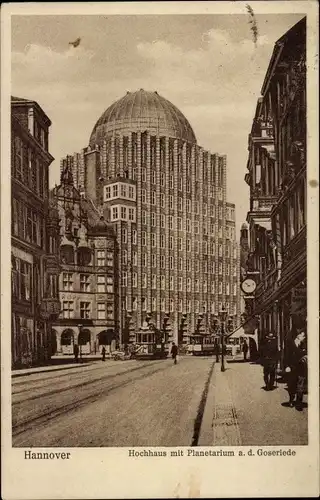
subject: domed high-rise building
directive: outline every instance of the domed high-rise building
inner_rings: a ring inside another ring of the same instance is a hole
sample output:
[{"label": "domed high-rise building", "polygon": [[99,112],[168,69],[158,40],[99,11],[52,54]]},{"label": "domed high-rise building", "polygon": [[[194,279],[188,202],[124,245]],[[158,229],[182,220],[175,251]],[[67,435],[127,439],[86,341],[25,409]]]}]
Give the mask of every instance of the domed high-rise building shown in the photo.
[{"label": "domed high-rise building", "polygon": [[211,153],[198,146],[195,134],[186,117],[171,103],[156,92],[140,91],[129,92],[103,112],[94,127],[87,147],[77,154],[64,158],[61,162],[62,171],[67,165],[71,169],[76,188],[103,210],[106,219],[112,223],[117,236],[119,256],[118,269],[120,281],[118,300],[121,312],[118,319],[118,332],[121,343],[134,339],[134,334],[150,321],[160,330],[165,322],[173,340],[186,343],[192,333],[210,331],[214,315],[225,305],[238,322],[240,317],[238,292],[239,268],[238,247],[235,238],[235,206],[226,202],[226,156]]}]

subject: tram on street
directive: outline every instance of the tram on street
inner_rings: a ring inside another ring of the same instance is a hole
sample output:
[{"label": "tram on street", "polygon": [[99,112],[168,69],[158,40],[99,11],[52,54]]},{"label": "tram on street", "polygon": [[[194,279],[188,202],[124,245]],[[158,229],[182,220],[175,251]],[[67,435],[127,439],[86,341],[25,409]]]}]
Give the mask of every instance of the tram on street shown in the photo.
[{"label": "tram on street", "polygon": [[163,342],[159,337],[158,333],[149,331],[145,333],[137,333],[134,354],[136,359],[163,359],[168,357],[169,351],[169,344],[167,339]]},{"label": "tram on street", "polygon": [[216,340],[216,336],[212,335],[194,335],[190,337],[190,341],[188,349],[189,353],[190,351],[194,356],[207,355],[213,355],[215,352]]}]

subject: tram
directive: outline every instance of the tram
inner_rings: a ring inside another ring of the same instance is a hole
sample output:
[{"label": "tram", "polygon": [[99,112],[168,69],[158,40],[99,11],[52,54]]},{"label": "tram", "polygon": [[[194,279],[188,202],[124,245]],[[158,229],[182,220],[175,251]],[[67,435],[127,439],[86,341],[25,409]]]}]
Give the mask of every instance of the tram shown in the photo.
[{"label": "tram", "polygon": [[188,349],[194,356],[198,355],[212,355],[215,353],[217,338],[213,335],[194,335],[190,337],[190,343]]},{"label": "tram", "polygon": [[169,351],[169,344],[167,339],[160,339],[158,333],[150,331],[146,333],[136,333],[136,340],[134,352],[135,359],[163,359],[168,357]]}]

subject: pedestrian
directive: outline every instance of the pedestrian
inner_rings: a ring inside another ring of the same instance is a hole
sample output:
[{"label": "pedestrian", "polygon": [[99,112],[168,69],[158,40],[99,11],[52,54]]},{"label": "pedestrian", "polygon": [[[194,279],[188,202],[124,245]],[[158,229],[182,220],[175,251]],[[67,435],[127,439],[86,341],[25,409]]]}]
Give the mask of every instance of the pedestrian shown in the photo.
[{"label": "pedestrian", "polygon": [[106,350],[104,345],[102,348],[102,352],[101,350],[102,354],[102,361],[105,361],[106,355]]},{"label": "pedestrian", "polygon": [[279,351],[276,336],[272,333],[270,333],[266,336],[265,343],[262,347],[262,355],[263,373],[265,385],[266,390],[268,391],[273,389],[276,376],[276,369],[278,361]]},{"label": "pedestrian", "polygon": [[293,407],[295,406],[298,411],[303,411],[303,396],[307,382],[307,349],[306,334],[304,329],[300,329],[293,340],[289,343],[288,348],[286,365],[287,365],[285,372],[288,373],[289,406]]},{"label": "pedestrian", "polygon": [[220,346],[219,341],[218,343],[218,339],[216,339],[215,342],[214,349],[214,353],[216,357],[216,362],[219,362]]},{"label": "pedestrian", "polygon": [[247,339],[244,339],[242,347],[242,349],[244,357],[244,361],[248,360],[247,359],[247,355],[249,348],[248,344],[246,340]]},{"label": "pedestrian", "polygon": [[174,364],[177,364],[177,358],[178,350],[177,346],[173,341],[172,345],[171,350],[172,359],[174,360]]},{"label": "pedestrian", "polygon": [[75,362],[78,363],[79,351],[79,347],[76,343],[74,346],[74,354]]}]

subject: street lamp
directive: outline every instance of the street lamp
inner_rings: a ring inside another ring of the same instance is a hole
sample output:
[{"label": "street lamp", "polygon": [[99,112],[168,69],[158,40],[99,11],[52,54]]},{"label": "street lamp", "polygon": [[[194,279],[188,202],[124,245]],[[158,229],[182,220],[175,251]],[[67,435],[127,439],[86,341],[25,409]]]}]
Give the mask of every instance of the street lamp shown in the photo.
[{"label": "street lamp", "polygon": [[224,355],[224,351],[225,347],[224,343],[225,327],[227,315],[227,312],[224,306],[223,305],[219,315],[221,320],[221,372],[225,372]]}]

